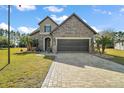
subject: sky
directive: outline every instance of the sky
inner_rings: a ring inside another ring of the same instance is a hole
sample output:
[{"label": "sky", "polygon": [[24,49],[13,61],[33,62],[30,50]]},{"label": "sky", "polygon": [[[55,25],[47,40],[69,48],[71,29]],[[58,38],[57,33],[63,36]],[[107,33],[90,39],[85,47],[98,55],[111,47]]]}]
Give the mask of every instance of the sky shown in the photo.
[{"label": "sky", "polygon": [[[97,5],[72,5],[35,5],[25,6],[21,5],[21,7],[14,5],[16,6],[11,6],[11,30],[19,31],[22,33],[30,33],[35,30],[35,29],[39,27],[38,24],[39,22],[47,16],[51,17],[53,20],[59,24],[65,20],[67,18],[73,13],[77,14],[77,15],[96,31],[99,32],[106,29],[114,29],[117,31],[124,31],[124,6],[112,5],[101,5],[103,6]],[[7,6],[4,6],[0,5],[0,28],[7,29],[7,13],[8,9]]]}]

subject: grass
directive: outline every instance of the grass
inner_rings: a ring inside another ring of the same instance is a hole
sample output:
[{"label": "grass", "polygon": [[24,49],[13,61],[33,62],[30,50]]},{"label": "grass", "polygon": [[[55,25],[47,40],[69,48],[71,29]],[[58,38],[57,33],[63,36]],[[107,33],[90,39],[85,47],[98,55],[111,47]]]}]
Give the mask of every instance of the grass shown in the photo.
[{"label": "grass", "polygon": [[124,65],[124,51],[122,50],[110,49],[106,49],[105,52],[105,54],[113,56],[113,58],[111,60],[113,61]]},{"label": "grass", "polygon": [[[7,65],[7,49],[0,49],[0,87],[3,88],[13,87],[17,88],[21,87],[21,88],[40,87],[42,84],[43,80],[44,80],[50,66],[52,62],[53,58],[44,56],[45,55],[39,56],[35,53],[22,53],[20,54],[16,52],[20,52],[20,48],[12,48],[11,51],[11,64]],[[23,50],[25,50],[24,48]]]}]

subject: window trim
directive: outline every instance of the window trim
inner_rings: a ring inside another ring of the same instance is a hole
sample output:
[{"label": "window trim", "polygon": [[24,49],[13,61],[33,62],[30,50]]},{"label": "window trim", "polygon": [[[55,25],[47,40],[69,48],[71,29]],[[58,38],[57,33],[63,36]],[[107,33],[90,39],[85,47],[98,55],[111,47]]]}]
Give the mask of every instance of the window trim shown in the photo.
[{"label": "window trim", "polygon": [[[51,25],[50,24],[46,24],[44,27],[44,32],[51,32]],[[46,31],[47,26],[48,27],[50,27],[50,31]]]}]

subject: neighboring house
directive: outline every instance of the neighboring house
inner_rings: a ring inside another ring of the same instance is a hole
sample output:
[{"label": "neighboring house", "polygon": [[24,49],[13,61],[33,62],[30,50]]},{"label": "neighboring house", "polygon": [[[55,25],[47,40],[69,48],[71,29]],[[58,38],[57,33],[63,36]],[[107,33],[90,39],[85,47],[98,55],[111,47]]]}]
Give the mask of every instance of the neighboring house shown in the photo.
[{"label": "neighboring house", "polygon": [[115,49],[124,50],[124,40],[123,40],[116,42],[114,46]]},{"label": "neighboring house", "polygon": [[51,49],[53,53],[61,52],[65,51],[72,52],[92,52],[94,49],[94,45],[93,43],[94,39],[94,35],[98,33],[93,29],[86,23],[75,14],[73,14],[69,17],[63,22],[59,25],[49,17],[48,16],[39,23],[39,28],[32,32],[30,35],[33,39],[37,39],[39,43],[37,47],[44,51],[49,51],[47,50]]}]

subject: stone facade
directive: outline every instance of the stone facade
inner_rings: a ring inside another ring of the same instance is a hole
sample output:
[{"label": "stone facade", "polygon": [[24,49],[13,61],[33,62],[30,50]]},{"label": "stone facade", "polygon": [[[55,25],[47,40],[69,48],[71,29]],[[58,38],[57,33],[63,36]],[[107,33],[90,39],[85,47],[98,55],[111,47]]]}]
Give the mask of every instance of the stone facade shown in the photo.
[{"label": "stone facade", "polygon": [[40,33],[43,34],[44,34],[44,27],[46,24],[50,24],[51,26],[51,31],[57,27],[58,25],[53,22],[51,18],[47,17],[48,18],[44,18],[46,19],[38,25],[40,25]]},{"label": "stone facade", "polygon": [[41,35],[39,34],[41,33],[37,33],[31,36],[32,39],[37,39],[39,43],[38,44],[38,48],[42,50],[43,50],[43,36]]},{"label": "stone facade", "polygon": [[[96,35],[96,32],[85,23],[83,23],[81,19],[74,14],[72,15],[66,20],[64,22],[58,26],[52,19],[48,17],[39,24],[40,26],[40,32],[36,33],[37,34],[32,35],[32,38],[38,38],[39,44],[39,46],[38,46],[41,50],[45,50],[45,38],[49,37],[51,40],[51,47],[53,52],[56,53],[57,51],[57,39],[55,38],[61,37],[63,38],[68,37],[77,38],[75,37],[82,38],[88,38],[89,40],[89,52],[92,52],[93,50],[93,37],[95,33]],[[52,28],[51,31],[51,33],[48,32],[44,32],[44,27],[46,24],[50,24]]]},{"label": "stone facade", "polygon": [[83,38],[81,37],[87,38],[91,38],[89,41],[89,52],[92,52],[93,50],[93,46],[92,42],[93,44],[93,40],[94,32],[90,30],[92,29],[89,29],[85,24],[81,24],[83,23],[75,16],[71,16],[70,18],[57,29],[55,31],[54,30],[52,34],[53,36],[53,51],[56,52],[57,52],[57,43],[55,38],[60,37],[64,37],[62,38],[67,37],[74,37],[72,38],[76,37]]},{"label": "stone facade", "polygon": [[56,37],[93,37],[94,34],[93,31],[92,31],[87,27],[85,26],[87,25],[82,24],[82,22],[78,20],[75,16],[73,16],[70,18],[56,30],[53,32],[53,36]]},{"label": "stone facade", "polygon": [[53,20],[48,17],[46,17],[44,21],[39,24],[40,28],[40,32],[36,33],[30,36],[34,39],[38,39],[39,45],[38,43],[38,48],[42,50],[43,51],[45,51],[45,38],[49,37],[50,39],[51,37],[51,48],[52,46],[52,38],[50,34],[50,32],[44,32],[44,27],[46,24],[50,24],[51,26],[51,30],[56,29],[54,28],[58,26]]}]

